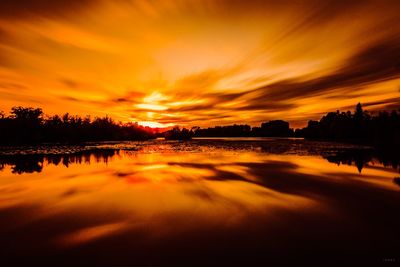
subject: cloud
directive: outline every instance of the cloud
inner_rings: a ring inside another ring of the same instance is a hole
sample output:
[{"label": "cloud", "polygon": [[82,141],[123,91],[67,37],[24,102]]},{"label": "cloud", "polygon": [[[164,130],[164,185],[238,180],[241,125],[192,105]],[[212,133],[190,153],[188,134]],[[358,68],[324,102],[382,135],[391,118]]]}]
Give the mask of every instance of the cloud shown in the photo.
[{"label": "cloud", "polygon": [[3,88],[3,90],[15,90],[19,91],[27,89],[27,87],[25,85],[19,84],[15,82],[1,82],[0,80],[0,92]]},{"label": "cloud", "polygon": [[[195,123],[203,120],[212,121],[224,119],[235,122],[241,115],[253,114],[255,120],[260,120],[260,114],[255,115],[254,111],[261,111],[266,116],[270,113],[279,112],[284,113],[301,106],[302,100],[315,97],[322,97],[334,101],[338,101],[347,97],[357,98],[363,96],[363,91],[357,92],[357,88],[395,79],[400,77],[400,39],[394,38],[387,38],[374,43],[363,49],[347,59],[335,70],[321,77],[310,79],[291,79],[283,80],[252,90],[243,90],[235,92],[226,91],[218,92],[202,92],[194,89],[210,89],[215,84],[225,78],[224,71],[209,70],[182,78],[175,84],[176,88],[186,87],[191,89],[183,93],[176,93],[157,103],[166,107],[161,113],[156,115],[157,122],[165,123]],[[114,103],[139,103],[144,95],[131,92],[130,95],[114,99]],[[380,106],[397,107],[398,98],[365,103],[366,107]],[[192,99],[196,96],[203,101],[194,104],[170,106],[170,98],[183,103],[188,99]],[[144,108],[136,108],[129,111],[135,114],[152,111]],[[325,113],[324,109],[317,114]]]},{"label": "cloud", "polygon": [[[233,120],[238,112],[249,113],[256,110],[267,112],[282,112],[295,108],[301,104],[301,99],[305,99],[317,96],[323,96],[329,94],[329,98],[343,99],[349,96],[354,97],[361,97],[363,93],[357,93],[357,88],[395,79],[400,77],[400,38],[395,38],[391,37],[374,43],[356,53],[345,61],[334,71],[321,77],[307,80],[301,80],[291,79],[279,81],[272,84],[251,90],[234,93],[228,93],[226,92],[202,94],[202,98],[206,100],[205,103],[194,105],[169,108],[167,112],[176,113],[182,112],[188,113],[192,116],[208,110],[217,110],[221,113],[226,113],[231,115],[224,115],[224,119],[230,116]],[[194,85],[199,84],[197,80],[212,84],[217,82],[224,77],[219,77],[213,72],[204,72],[200,74],[189,77],[183,81],[193,81]],[[399,106],[399,98],[383,100],[364,104],[366,107],[380,105],[395,108]],[[181,120],[181,118],[177,119],[164,118],[164,122],[173,122]],[[242,104],[224,106],[224,104],[234,103],[239,102]],[[206,77],[208,73],[211,77]]]},{"label": "cloud", "polygon": [[392,98],[379,101],[375,101],[363,104],[364,108],[371,109],[372,107],[373,111],[375,109],[381,110],[382,108],[382,106],[386,108],[384,109],[391,110],[396,110],[400,109],[400,97],[394,97],[396,98]]},{"label": "cloud", "polygon": [[59,97],[60,99],[74,102],[81,102],[83,101],[79,99],[71,96],[63,96]]},{"label": "cloud", "polygon": [[[398,95],[396,82],[388,82],[400,77],[400,27],[397,22],[400,9],[400,1],[390,0],[284,0],[280,1],[270,0],[204,0],[192,1],[154,0],[150,1],[118,0],[113,1],[101,0],[0,0],[0,89],[5,96],[0,101],[0,107],[5,110],[17,102],[29,103],[30,99],[41,99],[45,109],[53,113],[88,113],[93,115],[112,114],[116,120],[129,120],[130,116],[138,120],[168,123],[204,125],[257,122],[277,118],[303,122],[331,109],[341,109],[359,101],[372,108],[395,107]],[[14,86],[20,83],[30,89],[21,90]]]},{"label": "cloud", "polygon": [[212,70],[208,70],[201,72],[186,76],[175,83],[174,89],[177,90],[195,90],[208,89],[212,86],[216,84],[223,76],[223,75],[220,71]]},{"label": "cloud", "polygon": [[96,0],[2,0],[0,3],[0,18],[7,19],[13,19],[17,20],[26,19],[32,16],[52,16],[56,17],[58,15],[77,11],[86,8],[92,4],[100,1]]},{"label": "cloud", "polygon": [[70,88],[78,88],[79,86],[79,82],[69,79],[60,79],[60,82],[66,86]]},{"label": "cloud", "polygon": [[324,76],[305,81],[289,80],[283,80],[254,90],[263,92],[260,100],[278,101],[289,100],[299,98],[304,98],[316,95],[330,92],[334,90],[341,94],[342,88],[346,89],[353,86],[364,86],[400,77],[400,38],[385,39],[373,44],[359,52],[345,62],[342,66],[332,73]]},{"label": "cloud", "polygon": [[123,104],[123,103],[131,105],[140,103],[141,101],[146,95],[144,92],[130,91],[128,91],[122,96],[115,97],[109,100],[106,104],[114,105],[115,104]]}]

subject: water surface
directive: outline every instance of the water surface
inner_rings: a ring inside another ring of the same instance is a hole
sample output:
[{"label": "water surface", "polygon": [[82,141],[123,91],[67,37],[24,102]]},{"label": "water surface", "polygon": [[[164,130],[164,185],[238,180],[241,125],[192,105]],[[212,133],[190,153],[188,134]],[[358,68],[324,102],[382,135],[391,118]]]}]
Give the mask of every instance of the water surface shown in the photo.
[{"label": "water surface", "polygon": [[0,234],[1,257],[4,261],[16,264],[23,262],[42,264],[104,266],[144,266],[232,264],[248,264],[312,262],[328,262],[380,263],[399,259],[400,223],[399,209],[400,205],[399,167],[397,159],[374,152],[368,148],[334,143],[310,142],[298,139],[200,139],[187,142],[157,140],[146,142],[105,143],[76,146],[51,146],[11,148],[2,148],[0,155]]}]

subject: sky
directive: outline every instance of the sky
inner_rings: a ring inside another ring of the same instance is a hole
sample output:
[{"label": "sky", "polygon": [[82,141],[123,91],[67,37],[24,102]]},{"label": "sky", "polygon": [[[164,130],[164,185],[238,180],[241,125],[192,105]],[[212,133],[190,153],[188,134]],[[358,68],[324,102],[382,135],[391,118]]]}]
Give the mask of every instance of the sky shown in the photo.
[{"label": "sky", "polygon": [[317,0],[248,0],[112,0],[0,0],[0,110],[7,112],[14,106],[41,107],[48,115],[68,113],[77,115],[108,116],[123,122],[138,122],[143,125],[157,127],[177,125],[206,127],[210,126],[247,123],[254,126],[268,120],[281,119],[289,121],[292,127],[300,127],[330,111],[353,109],[359,101],[369,111],[400,109],[400,1],[396,0]]}]

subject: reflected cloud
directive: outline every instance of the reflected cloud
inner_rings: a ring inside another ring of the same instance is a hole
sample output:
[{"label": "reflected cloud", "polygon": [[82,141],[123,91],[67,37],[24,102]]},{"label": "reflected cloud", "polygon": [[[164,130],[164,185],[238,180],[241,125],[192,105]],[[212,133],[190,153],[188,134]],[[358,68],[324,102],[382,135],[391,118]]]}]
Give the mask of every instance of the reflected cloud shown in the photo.
[{"label": "reflected cloud", "polygon": [[74,246],[89,242],[93,242],[97,239],[103,238],[109,235],[115,234],[116,232],[121,231],[127,226],[126,223],[115,223],[95,226],[81,229],[75,232],[67,234],[66,236],[58,238],[56,242],[62,245],[67,246]]},{"label": "reflected cloud", "polygon": [[[282,255],[312,256],[293,247],[293,240],[297,240],[296,244],[306,244],[314,256],[332,252],[332,245],[340,256],[347,251],[374,251],[380,254],[398,245],[390,235],[382,235],[387,230],[397,234],[399,221],[392,213],[399,208],[399,188],[397,184],[398,164],[386,157],[381,160],[394,166],[388,168],[377,162],[368,149],[351,148],[332,143],[314,144],[308,148],[307,141],[294,139],[275,141],[268,139],[211,141],[195,139],[189,142],[162,141],[115,143],[92,144],[88,147],[70,148],[70,154],[61,153],[63,148],[51,147],[60,155],[15,155],[1,156],[0,161],[4,166],[0,174],[0,245],[6,249],[3,258],[6,262],[19,260],[21,255],[33,262],[50,262],[62,258],[69,266],[83,258],[96,266],[125,265],[131,262],[156,265],[168,258],[180,263],[200,259],[206,263],[213,259],[239,261],[244,253],[255,253],[252,258],[257,262],[265,260],[265,249],[270,247],[281,263]],[[18,176],[13,171],[14,164],[19,164],[21,157],[27,162],[31,160],[43,167],[40,173],[28,168]],[[385,236],[385,246],[371,249],[365,239],[373,240]],[[360,174],[354,161],[365,164]],[[181,253],[190,246],[189,252]],[[105,260],[111,256],[112,262]],[[310,242],[310,238],[319,242]]]}]

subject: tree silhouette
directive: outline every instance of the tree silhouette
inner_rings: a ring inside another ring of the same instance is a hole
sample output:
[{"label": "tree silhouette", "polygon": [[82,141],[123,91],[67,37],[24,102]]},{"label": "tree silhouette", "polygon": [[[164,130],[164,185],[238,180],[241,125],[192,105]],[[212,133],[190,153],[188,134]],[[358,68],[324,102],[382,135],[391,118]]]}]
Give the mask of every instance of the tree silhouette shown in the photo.
[{"label": "tree silhouette", "polygon": [[164,133],[164,136],[166,140],[190,140],[194,134],[192,130],[189,131],[188,129],[184,128],[181,129],[177,126],[172,129]]},{"label": "tree silhouette", "polygon": [[393,147],[400,146],[400,112],[393,110],[390,114],[386,111],[382,111],[376,116],[372,116],[367,112],[363,110],[362,106],[359,102],[356,106],[354,114],[349,111],[340,113],[339,111],[335,112],[331,112],[321,118],[320,121],[310,121],[305,128],[296,130],[295,135],[299,137],[304,137],[310,139],[315,139],[341,141],[356,143],[372,144],[378,146],[391,146]]},{"label": "tree silhouette", "polygon": [[306,127],[294,130],[289,128],[289,123],[281,120],[276,120],[262,123],[260,127],[254,127],[252,128],[248,125],[240,125],[218,126],[204,129],[196,128],[195,133],[195,137],[245,137],[249,136],[268,137],[303,137],[308,139],[312,139],[347,142],[365,144],[388,147],[400,147],[400,111],[393,110],[390,114],[384,110],[374,117],[367,112],[363,110],[361,103],[357,103],[354,113],[350,111],[344,112],[337,111],[328,113],[322,117],[319,121],[314,120],[310,120]]},{"label": "tree silhouette", "polygon": [[354,117],[356,120],[360,120],[363,119],[364,115],[364,112],[362,108],[361,103],[359,103],[356,105],[355,114],[354,112]]},{"label": "tree silhouette", "polygon": [[4,115],[0,116],[0,144],[6,145],[29,144],[44,142],[55,142],[76,143],[88,141],[134,140],[144,140],[155,137],[154,131],[148,127],[143,127],[136,124],[129,123],[127,124],[117,123],[107,116],[102,118],[96,118],[92,121],[89,116],[83,118],[78,116],[71,116],[68,112],[61,116],[57,115],[45,117],[41,108],[21,107],[13,107],[8,118]]},{"label": "tree silhouette", "polygon": [[27,107],[29,108],[19,107],[13,107],[11,110],[11,118],[13,118],[18,121],[27,121],[31,123],[40,123],[42,120],[43,112],[41,108],[35,108]]},{"label": "tree silhouette", "polygon": [[[382,111],[373,116],[363,109],[361,103],[358,103],[354,112],[330,112],[323,116],[319,121],[311,120],[306,127],[294,131],[289,126],[288,122],[281,120],[275,120],[262,123],[260,127],[252,127],[246,124],[237,124],[225,126],[217,126],[203,129],[196,127],[189,129],[176,127],[162,134],[166,139],[175,140],[187,140],[196,137],[248,137],[252,136],[267,137],[303,137],[309,139],[314,139],[347,142],[389,147],[400,147],[400,111],[393,110],[392,112]],[[108,116],[92,120],[89,116],[83,117],[73,116],[68,113],[63,115],[45,116],[41,108],[21,107],[12,107],[9,117],[0,111],[0,144],[6,145],[29,144],[44,142],[53,142],[76,143],[89,141],[134,140],[145,140],[157,137],[158,131],[147,127],[143,127],[135,123],[117,123]]]}]

